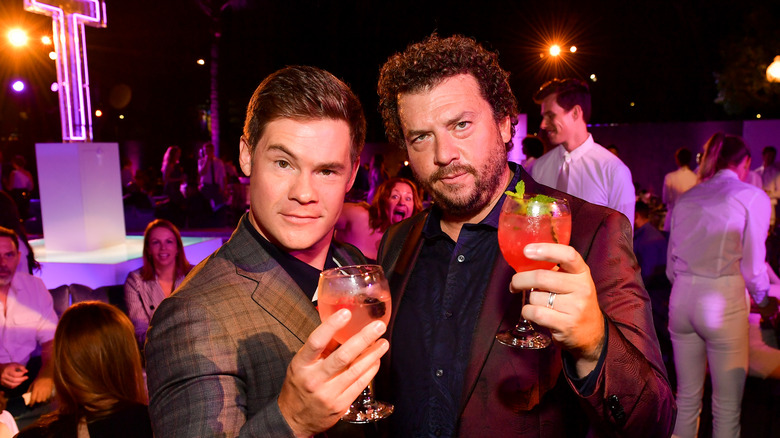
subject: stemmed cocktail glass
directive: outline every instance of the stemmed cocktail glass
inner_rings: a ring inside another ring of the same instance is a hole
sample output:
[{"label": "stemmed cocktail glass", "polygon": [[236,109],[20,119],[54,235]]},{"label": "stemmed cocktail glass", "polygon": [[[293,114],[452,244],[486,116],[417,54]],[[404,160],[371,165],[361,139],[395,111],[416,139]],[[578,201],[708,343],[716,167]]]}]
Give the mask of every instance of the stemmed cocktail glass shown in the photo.
[{"label": "stemmed cocktail glass", "polygon": [[[526,245],[532,243],[555,243],[568,245],[571,234],[571,216],[567,200],[540,195],[519,194],[512,197],[508,192],[500,214],[498,230],[498,240],[501,251],[508,264],[518,272],[540,269],[553,269],[555,264],[551,262],[531,260],[525,257],[523,251]],[[513,329],[504,331],[496,335],[496,339],[503,344],[514,348],[536,349],[547,348],[551,342],[550,337],[537,331],[530,322],[522,318]],[[527,291],[523,291],[523,304],[525,304]]]},{"label": "stemmed cocktail glass", "polygon": [[[335,334],[334,339],[341,345],[373,321],[379,319],[388,325],[391,313],[391,297],[388,282],[380,265],[353,265],[326,270],[321,273],[318,286],[318,310],[322,321],[342,308],[350,309],[352,317],[348,325]],[[353,423],[367,423],[385,418],[393,412],[393,404],[374,400],[370,384],[353,403],[341,419]]]}]

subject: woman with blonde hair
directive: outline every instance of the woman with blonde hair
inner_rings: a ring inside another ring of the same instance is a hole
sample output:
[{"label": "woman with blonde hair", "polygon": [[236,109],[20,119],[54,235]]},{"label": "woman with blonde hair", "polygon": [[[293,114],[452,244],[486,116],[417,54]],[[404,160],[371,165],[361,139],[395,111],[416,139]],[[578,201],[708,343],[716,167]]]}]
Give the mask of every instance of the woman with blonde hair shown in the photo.
[{"label": "woman with blonde hair", "polygon": [[673,284],[669,305],[669,326],[678,381],[677,396],[678,413],[673,436],[697,437],[706,370],[709,366],[712,384],[713,437],[739,437],[741,405],[748,365],[748,307],[745,296],[746,287],[763,314],[772,315],[777,309],[777,300],[767,295],[770,287],[765,260],[765,242],[769,226],[770,200],[762,190],[742,181],[750,166],[749,151],[740,137],[717,133],[706,143],[699,170],[700,183],[681,195],[672,213],[671,230],[667,255],[667,275]]},{"label": "woman with blonde hair", "polygon": [[143,263],[142,267],[129,273],[124,286],[124,294],[129,316],[135,328],[135,334],[139,347],[143,349],[147,329],[154,311],[163,299],[169,296],[181,283],[192,267],[186,258],[180,233],[177,227],[169,221],[164,219],[157,219],[148,224],[144,234]]},{"label": "woman with blonde hair", "polygon": [[146,393],[142,372],[140,355],[135,342],[133,328],[129,319],[116,307],[100,302],[80,302],[64,311],[56,330],[54,340],[54,382],[58,404],[57,410],[43,417],[19,434],[19,438],[58,437],[98,438],[105,437],[153,437],[146,402]]}]

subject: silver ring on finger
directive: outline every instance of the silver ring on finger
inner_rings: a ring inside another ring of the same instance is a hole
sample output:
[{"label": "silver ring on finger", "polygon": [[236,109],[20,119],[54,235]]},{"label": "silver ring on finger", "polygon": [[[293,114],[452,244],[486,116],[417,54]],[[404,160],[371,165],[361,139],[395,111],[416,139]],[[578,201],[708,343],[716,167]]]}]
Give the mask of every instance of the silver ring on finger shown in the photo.
[{"label": "silver ring on finger", "polygon": [[547,308],[552,309],[553,309],[555,299],[557,295],[557,293],[550,292],[547,304]]}]

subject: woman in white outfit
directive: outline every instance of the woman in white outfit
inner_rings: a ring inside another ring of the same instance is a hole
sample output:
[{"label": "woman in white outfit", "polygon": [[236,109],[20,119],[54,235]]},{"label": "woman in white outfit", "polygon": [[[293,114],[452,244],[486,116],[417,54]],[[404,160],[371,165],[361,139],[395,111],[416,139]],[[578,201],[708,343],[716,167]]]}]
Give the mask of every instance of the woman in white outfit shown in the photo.
[{"label": "woman in white outfit", "polygon": [[748,307],[745,297],[745,286],[757,304],[768,314],[777,309],[777,300],[768,297],[769,284],[765,260],[765,242],[769,226],[770,202],[764,191],[742,181],[750,166],[749,152],[741,138],[718,133],[708,140],[699,171],[700,183],[681,196],[673,211],[667,265],[667,275],[673,283],[669,309],[669,325],[678,380],[677,396],[678,412],[674,436],[697,437],[706,369],[708,364],[712,382],[713,437],[739,437],[741,404],[748,367]]}]

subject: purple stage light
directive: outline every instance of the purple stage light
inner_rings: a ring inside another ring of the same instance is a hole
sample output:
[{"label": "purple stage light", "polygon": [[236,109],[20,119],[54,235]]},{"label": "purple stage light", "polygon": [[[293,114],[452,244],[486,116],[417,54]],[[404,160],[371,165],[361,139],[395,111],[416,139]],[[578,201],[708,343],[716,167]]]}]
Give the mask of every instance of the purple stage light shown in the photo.
[{"label": "purple stage light", "polygon": [[21,92],[24,90],[25,86],[24,82],[20,80],[19,80],[12,82],[12,89],[17,92]]}]

